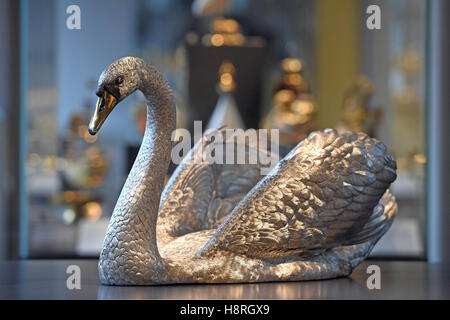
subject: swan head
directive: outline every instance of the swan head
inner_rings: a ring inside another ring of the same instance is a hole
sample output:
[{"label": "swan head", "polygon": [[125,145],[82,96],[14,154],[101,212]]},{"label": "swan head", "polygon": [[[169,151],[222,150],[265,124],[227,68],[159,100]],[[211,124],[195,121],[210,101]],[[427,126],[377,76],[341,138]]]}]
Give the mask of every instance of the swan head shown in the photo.
[{"label": "swan head", "polygon": [[140,58],[134,57],[124,57],[110,64],[101,74],[99,78],[96,94],[98,98],[94,113],[89,124],[89,134],[94,135],[97,133],[108,116],[118,103],[119,103],[135,91],[140,88],[141,82],[141,70],[147,66],[146,62]]}]

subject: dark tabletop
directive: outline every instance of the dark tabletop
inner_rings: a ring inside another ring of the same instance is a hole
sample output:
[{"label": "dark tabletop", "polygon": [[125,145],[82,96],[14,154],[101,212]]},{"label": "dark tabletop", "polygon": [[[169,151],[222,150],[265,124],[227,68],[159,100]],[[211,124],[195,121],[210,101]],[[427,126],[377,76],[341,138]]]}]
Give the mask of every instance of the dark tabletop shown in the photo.
[{"label": "dark tabletop", "polygon": [[[450,299],[450,264],[429,264],[425,262],[407,261],[366,261],[356,268],[351,277],[320,281],[264,283],[251,284],[215,285],[180,285],[141,287],[120,287],[102,286],[99,282],[96,260],[27,260],[19,261],[0,262],[0,299]],[[80,267],[81,273],[81,289],[68,290],[66,283],[67,279],[70,275],[65,272],[69,265],[76,265]],[[381,289],[368,289],[366,283],[369,275],[366,268],[370,265],[378,265],[381,270]]]}]

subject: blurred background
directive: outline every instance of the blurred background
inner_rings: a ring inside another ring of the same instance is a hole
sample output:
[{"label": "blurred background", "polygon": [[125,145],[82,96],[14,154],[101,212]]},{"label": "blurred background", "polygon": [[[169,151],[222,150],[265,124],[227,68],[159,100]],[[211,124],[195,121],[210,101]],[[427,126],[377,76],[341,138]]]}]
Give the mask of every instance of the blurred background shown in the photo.
[{"label": "blurred background", "polygon": [[[372,256],[380,258],[428,259],[430,211],[426,201],[430,183],[427,165],[429,137],[426,133],[430,110],[428,103],[430,62],[429,2],[421,0],[372,1],[360,0],[209,0],[194,1],[188,0],[52,0],[18,1],[0,0],[0,7],[0,131],[0,222],[1,232],[0,255],[3,259],[97,257],[110,215],[141,142],[145,120],[145,107],[142,94],[134,94],[116,109],[97,136],[88,136],[87,125],[96,101],[95,90],[98,77],[104,68],[118,58],[128,55],[140,56],[158,67],[165,75],[174,89],[178,112],[177,127],[193,130],[193,120],[203,120],[204,129],[225,124],[231,127],[280,129],[280,151],[285,153],[313,130],[333,127],[343,130],[364,131],[384,142],[397,159],[398,178],[391,188],[399,203],[398,217],[390,230],[373,251]],[[367,27],[367,7],[374,3],[381,9],[381,28],[373,30]],[[68,9],[72,5],[79,6],[79,30],[70,18],[75,12]]]}]

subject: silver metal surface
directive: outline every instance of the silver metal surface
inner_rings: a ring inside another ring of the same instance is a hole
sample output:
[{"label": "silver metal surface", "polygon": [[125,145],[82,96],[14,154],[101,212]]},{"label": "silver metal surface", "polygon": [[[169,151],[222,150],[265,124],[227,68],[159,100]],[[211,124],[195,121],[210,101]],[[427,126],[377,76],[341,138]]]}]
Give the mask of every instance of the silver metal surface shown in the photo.
[{"label": "silver metal surface", "polygon": [[[125,57],[111,64],[100,76],[99,91],[108,90],[120,102],[135,90],[142,90],[147,100],[147,126],[140,150],[115,207],[104,242],[99,262],[99,275],[102,283],[112,285],[144,285],[186,283],[223,283],[310,280],[325,279],[349,275],[358,264],[365,259],[378,240],[389,229],[397,210],[395,199],[387,189],[396,176],[396,162],[382,143],[362,133],[338,133],[331,129],[313,133],[299,144],[264,178],[252,173],[258,167],[234,166],[237,175],[243,176],[242,183],[235,184],[237,176],[228,176],[233,169],[224,165],[197,164],[184,160],[172,177],[163,192],[163,183],[169,163],[172,144],[171,135],[175,127],[175,108],[170,87],[159,72],[139,58]],[[124,81],[116,85],[119,76]],[[160,217],[157,229],[158,213]]]}]

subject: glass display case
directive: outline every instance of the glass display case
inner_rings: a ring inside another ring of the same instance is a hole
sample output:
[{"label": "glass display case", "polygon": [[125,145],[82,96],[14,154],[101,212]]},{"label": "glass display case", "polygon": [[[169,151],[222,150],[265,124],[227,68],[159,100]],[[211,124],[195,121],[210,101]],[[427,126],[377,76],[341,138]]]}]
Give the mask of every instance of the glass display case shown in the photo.
[{"label": "glass display case", "polygon": [[389,231],[374,249],[372,256],[425,259],[425,201],[427,156],[425,147],[426,93],[426,2],[419,0],[375,1],[381,9],[381,29],[367,28],[367,7],[374,1],[245,0],[228,2],[214,14],[207,14],[193,1],[160,0],[98,1],[81,0],[76,2],[81,19],[78,26],[70,19],[75,12],[69,8],[74,1],[60,0],[23,1],[21,39],[26,49],[20,58],[24,75],[22,95],[26,112],[22,125],[24,149],[22,203],[25,209],[21,215],[22,257],[94,257],[98,255],[109,219],[120,191],[140,144],[145,114],[142,110],[143,96],[136,94],[111,116],[100,136],[89,136],[87,125],[95,103],[96,78],[107,65],[118,58],[129,55],[139,56],[157,66],[165,75],[174,89],[178,113],[177,127],[192,130],[195,119],[207,122],[214,110],[219,96],[217,88],[219,68],[225,60],[233,64],[236,76],[235,102],[243,123],[248,128],[264,127],[277,128],[286,133],[280,149],[283,154],[311,131],[331,127],[363,131],[385,142],[398,161],[398,178],[391,188],[399,203],[398,217]]}]

